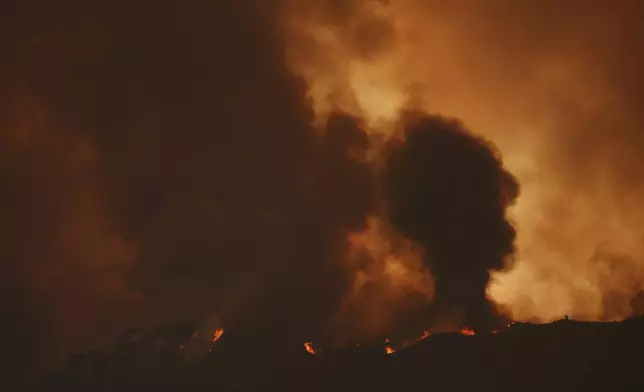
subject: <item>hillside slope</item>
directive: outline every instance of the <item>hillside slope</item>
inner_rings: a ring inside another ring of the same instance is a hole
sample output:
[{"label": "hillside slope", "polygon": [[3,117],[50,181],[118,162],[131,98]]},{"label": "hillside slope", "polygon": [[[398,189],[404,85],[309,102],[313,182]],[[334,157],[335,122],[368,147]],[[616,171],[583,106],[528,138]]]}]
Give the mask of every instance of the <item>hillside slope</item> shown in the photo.
[{"label": "hillside slope", "polygon": [[340,350],[318,350],[314,356],[299,345],[276,342],[260,333],[227,333],[202,354],[188,359],[182,342],[191,337],[190,326],[180,326],[130,334],[109,354],[86,354],[72,357],[66,367],[42,380],[36,389],[43,392],[58,391],[349,391],[478,391],[644,391],[644,318],[635,318],[619,323],[592,323],[565,321],[539,325],[517,323],[494,335],[443,334],[430,336],[411,346],[386,355],[384,345],[361,346]]}]

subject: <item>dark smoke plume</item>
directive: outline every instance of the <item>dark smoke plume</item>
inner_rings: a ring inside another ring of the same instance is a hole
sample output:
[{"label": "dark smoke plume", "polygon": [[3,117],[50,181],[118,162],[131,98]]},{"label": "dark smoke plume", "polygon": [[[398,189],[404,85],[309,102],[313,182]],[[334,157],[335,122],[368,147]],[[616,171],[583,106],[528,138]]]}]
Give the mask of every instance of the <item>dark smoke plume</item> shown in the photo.
[{"label": "dark smoke plume", "polygon": [[387,163],[383,181],[392,223],[402,233],[425,247],[426,255],[425,259],[435,278],[436,297],[432,309],[434,322],[441,323],[450,317],[450,322],[477,328],[493,328],[493,309],[484,292],[489,279],[489,271],[502,269],[514,248],[515,231],[505,214],[506,208],[518,197],[518,184],[509,172],[505,170],[496,151],[485,141],[472,135],[457,121],[436,116],[408,115],[404,128],[404,140],[393,141],[388,147]]},{"label": "dark smoke plume", "polygon": [[[365,229],[365,218],[376,210],[378,194],[366,156],[371,144],[360,121],[338,112],[330,116],[321,130],[316,129],[305,83],[286,68],[278,9],[261,0],[93,2],[66,0],[55,3],[6,1],[0,3],[0,261],[0,334],[8,343],[2,347],[12,379],[24,382],[24,374],[53,367],[70,353],[108,346],[125,329],[156,326],[211,317],[229,331],[257,331],[265,339],[284,346],[328,339],[329,325],[352,281],[343,260],[347,249],[347,235]],[[516,196],[516,185],[487,146],[453,124],[436,118],[421,118],[408,123],[407,142],[392,146],[385,186],[397,230],[427,247],[428,263],[437,275],[438,309],[458,307],[469,324],[479,323],[489,311],[483,292],[489,269],[499,269],[512,249],[513,231],[504,218],[504,209]],[[382,30],[379,23],[360,23],[355,30],[354,46]],[[381,46],[376,39],[360,50],[366,59],[375,56]]]},{"label": "dark smoke plume", "polygon": [[[644,76],[644,2],[636,0],[507,1],[365,0],[328,1],[292,0],[298,7],[292,16],[295,33],[288,37],[293,67],[303,73],[312,86],[317,108],[324,110],[335,105],[376,122],[390,119],[406,99],[395,100],[411,89],[418,99],[415,107],[456,117],[499,147],[505,163],[521,184],[521,196],[511,212],[518,233],[516,262],[511,270],[494,275],[488,293],[515,320],[549,322],[567,315],[578,320],[618,320],[642,310],[633,299],[644,291],[644,221],[644,174]],[[390,23],[390,28],[374,29],[366,27]],[[370,40],[363,40],[361,31],[369,31]]]},{"label": "dark smoke plume", "polygon": [[4,356],[16,365],[11,376],[21,380],[25,372],[53,366],[72,352],[109,345],[125,327],[145,327],[196,319],[215,313],[226,327],[258,330],[280,344],[324,338],[325,327],[349,284],[341,262],[348,232],[362,230],[365,217],[374,204],[370,170],[363,159],[369,141],[358,123],[345,115],[334,115],[328,120],[325,133],[314,130],[305,84],[285,68],[282,44],[276,35],[274,10],[254,1],[113,1],[94,4],[68,0],[50,7],[37,7],[27,2],[4,2],[0,11],[1,75],[0,182],[1,220],[0,275],[2,279],[1,327]]}]

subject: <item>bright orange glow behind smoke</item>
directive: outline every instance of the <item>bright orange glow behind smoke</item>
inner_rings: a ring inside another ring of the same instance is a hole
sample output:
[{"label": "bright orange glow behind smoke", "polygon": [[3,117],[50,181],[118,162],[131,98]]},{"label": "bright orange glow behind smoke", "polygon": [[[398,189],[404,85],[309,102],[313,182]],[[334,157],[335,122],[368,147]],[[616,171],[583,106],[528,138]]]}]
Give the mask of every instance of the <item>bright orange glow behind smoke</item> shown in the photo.
[{"label": "bright orange glow behind smoke", "polygon": [[373,339],[382,334],[392,331],[399,312],[403,308],[401,304],[408,295],[415,295],[427,302],[433,298],[433,279],[429,270],[422,263],[423,253],[417,245],[399,235],[382,219],[372,216],[367,220],[367,227],[364,231],[350,234],[348,238],[349,250],[346,262],[349,269],[354,275],[353,285],[340,310],[339,318],[343,320],[352,317],[356,319],[353,324],[353,329],[341,328],[341,338],[356,339]]},{"label": "bright orange glow behind smoke", "polygon": [[[573,8],[555,11],[561,19],[547,31],[530,25],[536,18],[522,2],[454,2],[449,4],[413,0],[351,1],[350,14],[334,22],[310,1],[293,2],[295,18],[288,19],[288,62],[293,70],[303,75],[310,84],[310,93],[317,114],[322,117],[334,107],[366,118],[371,132],[388,136],[392,134],[391,122],[405,105],[456,117],[497,145],[508,168],[521,182],[521,197],[509,213],[518,230],[516,263],[511,271],[494,273],[487,295],[515,320],[552,321],[567,314],[576,319],[619,319],[632,313],[630,301],[644,286],[644,250],[642,246],[644,210],[638,203],[644,195],[644,188],[627,179],[617,168],[622,152],[630,148],[610,136],[613,122],[629,126],[633,114],[619,108],[621,95],[607,78],[611,64],[597,64],[607,56],[601,55],[574,31],[594,31],[606,41],[619,39],[619,16],[626,11],[615,5],[610,16],[602,9],[609,3],[590,7],[583,17]],[[600,120],[609,124],[600,129],[594,124]]]}]

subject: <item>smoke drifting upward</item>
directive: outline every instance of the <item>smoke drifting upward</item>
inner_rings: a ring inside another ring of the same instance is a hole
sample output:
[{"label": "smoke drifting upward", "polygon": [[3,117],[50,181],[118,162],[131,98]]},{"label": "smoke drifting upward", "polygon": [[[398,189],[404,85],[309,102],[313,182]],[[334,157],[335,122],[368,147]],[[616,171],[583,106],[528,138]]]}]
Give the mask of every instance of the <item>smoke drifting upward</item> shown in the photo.
[{"label": "smoke drifting upward", "polygon": [[438,324],[451,322],[456,326],[463,325],[483,329],[494,328],[494,308],[486,297],[486,289],[489,279],[489,272],[501,270],[514,249],[515,230],[506,219],[506,209],[518,196],[518,185],[513,176],[505,170],[496,152],[483,140],[473,136],[455,120],[439,117],[414,114],[408,116],[403,127],[403,140],[394,139],[386,148],[386,167],[384,171],[384,185],[391,221],[400,232],[424,246],[425,259],[435,278],[436,296],[433,305],[433,322]]},{"label": "smoke drifting upward", "polygon": [[90,6],[69,0],[46,10],[23,2],[3,2],[0,13],[1,79],[0,177],[2,218],[0,222],[3,337],[13,343],[3,352],[16,366],[11,377],[21,378],[23,371],[46,368],[61,362],[69,353],[109,345],[125,327],[146,327],[202,318],[212,313],[229,329],[253,329],[277,344],[325,339],[342,298],[352,285],[343,262],[349,233],[364,230],[366,216],[375,206],[372,171],[365,159],[370,142],[358,121],[342,114],[330,115],[322,132],[315,129],[304,83],[285,68],[274,12],[261,2],[243,1],[135,2],[110,1]]},{"label": "smoke drifting upward", "polygon": [[[483,327],[492,312],[483,294],[489,270],[498,271],[513,248],[513,232],[503,213],[516,196],[516,185],[488,144],[450,120],[428,116],[397,118],[409,100],[424,111],[454,115],[500,148],[506,165],[521,183],[521,195],[510,212],[517,227],[517,265],[509,272],[495,272],[487,293],[514,318],[546,320],[564,316],[598,319],[624,317],[632,312],[631,302],[644,283],[642,155],[642,98],[641,5],[636,2],[537,2],[441,2],[409,0],[371,1],[282,1],[272,4],[261,0],[96,2],[65,0],[51,7],[16,1],[0,1],[0,209],[0,260],[2,335],[13,344],[3,349],[17,367],[12,376],[61,361],[69,352],[107,345],[124,327],[156,325],[212,316],[228,328],[274,332],[276,342],[332,339],[344,327],[350,337],[372,336],[430,316],[463,318],[462,322]],[[394,140],[397,120],[404,126],[405,141]]]},{"label": "smoke drifting upward", "polygon": [[1,111],[0,140],[0,209],[2,217],[0,224],[0,316],[0,334],[5,338],[4,351],[8,359],[3,367],[3,382],[10,386],[14,377],[22,377],[24,370],[33,370],[43,365],[41,354],[65,355],[68,351],[88,348],[88,331],[95,331],[94,338],[109,339],[122,327],[114,323],[113,317],[127,314],[129,305],[138,299],[125,285],[125,276],[132,266],[135,249],[113,231],[103,208],[103,203],[96,177],[96,154],[82,136],[60,131],[45,108],[28,97],[16,93],[9,101],[5,95]]},{"label": "smoke drifting upward", "polygon": [[[638,1],[523,1],[491,0],[486,2],[413,0],[322,2],[292,1],[293,15],[289,14],[287,42],[289,65],[307,78],[317,114],[339,107],[365,117],[371,132],[389,136],[395,128],[390,126],[412,91],[416,106],[430,113],[444,113],[457,118],[500,148],[506,166],[521,183],[521,195],[509,212],[517,228],[517,251],[515,267],[494,275],[488,291],[491,298],[517,320],[548,321],[568,316],[588,320],[619,319],[644,309],[634,307],[633,300],[644,287],[643,201],[643,133],[644,77],[640,71],[644,65],[644,5]],[[360,39],[367,30],[369,39]]]}]

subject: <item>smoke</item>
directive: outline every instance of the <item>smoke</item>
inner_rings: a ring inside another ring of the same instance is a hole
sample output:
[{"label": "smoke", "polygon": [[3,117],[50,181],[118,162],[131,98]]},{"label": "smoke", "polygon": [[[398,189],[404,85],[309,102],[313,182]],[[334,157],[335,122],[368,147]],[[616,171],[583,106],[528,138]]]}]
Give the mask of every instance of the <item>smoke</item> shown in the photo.
[{"label": "smoke", "polygon": [[391,220],[396,228],[411,239],[423,245],[426,252],[425,260],[435,277],[436,297],[432,306],[435,321],[439,322],[456,317],[455,324],[489,329],[494,327],[493,306],[487,299],[485,290],[489,279],[489,272],[501,270],[514,249],[515,230],[505,217],[505,210],[518,196],[518,184],[502,165],[497,153],[487,142],[473,136],[453,119],[412,114],[403,126],[404,141],[393,140],[387,148],[387,165],[383,175]]},{"label": "smoke", "polygon": [[179,6],[164,2],[106,2],[89,8],[80,2],[67,1],[48,10],[25,3],[3,4],[1,40],[9,55],[2,56],[2,107],[0,175],[2,209],[0,258],[2,262],[2,333],[12,344],[4,352],[16,365],[12,375],[19,379],[26,370],[41,370],[58,364],[71,352],[106,347],[127,327],[146,327],[202,318],[214,312],[225,328],[256,328],[282,344],[327,338],[328,324],[352,282],[343,261],[349,233],[364,230],[366,215],[375,207],[372,171],[365,158],[370,142],[358,121],[339,113],[328,118],[322,130],[315,129],[304,82],[286,69],[273,11],[254,1],[187,2]]},{"label": "smoke", "polygon": [[417,337],[418,333],[428,326],[428,305],[434,297],[434,279],[428,266],[423,262],[424,250],[421,245],[410,240],[401,234],[391,226],[385,206],[382,206],[376,215],[368,217],[366,230],[349,234],[349,250],[346,256],[346,263],[353,278],[351,289],[344,298],[333,324],[337,344],[365,341],[381,341],[385,338],[400,340]]},{"label": "smoke", "polygon": [[[329,339],[346,327],[348,337],[373,336],[407,323],[418,325],[456,309],[461,322],[480,325],[492,312],[482,293],[490,270],[498,270],[512,248],[512,233],[502,213],[514,196],[514,185],[493,149],[452,122],[431,117],[399,119],[400,110],[411,103],[425,112],[453,115],[499,148],[507,168],[521,182],[521,194],[509,213],[517,229],[517,261],[510,272],[494,272],[487,294],[513,318],[547,320],[562,316],[600,319],[628,316],[644,281],[641,217],[642,96],[641,5],[635,2],[534,2],[442,2],[407,0],[373,1],[262,1],[112,2],[92,3],[66,0],[53,6],[5,0],[0,6],[0,176],[0,252],[2,333],[11,343],[4,351],[13,361],[12,377],[60,363],[68,353],[108,345],[125,327],[144,327],[212,316],[228,330],[256,328],[285,343]],[[416,164],[428,167],[417,187],[403,182]],[[401,121],[408,131],[404,142],[394,140]],[[480,198],[459,188],[472,185]],[[448,206],[471,217],[451,215]],[[456,240],[471,241],[468,246],[455,246]],[[451,190],[450,199],[436,189]],[[451,237],[456,225],[462,237]]]},{"label": "smoke", "polygon": [[[520,2],[497,0],[487,2],[395,0],[385,1],[354,1],[325,3],[334,13],[298,1],[286,22],[289,66],[306,77],[317,114],[339,107],[365,117],[372,133],[391,137],[399,110],[413,100],[414,106],[431,113],[444,113],[462,120],[467,126],[495,144],[503,155],[504,163],[521,185],[521,194],[509,212],[517,230],[517,259],[512,270],[495,273],[487,294],[516,320],[548,321],[568,315],[576,319],[597,320],[616,319],[630,316],[634,299],[643,288],[644,264],[642,218],[642,153],[644,147],[642,110],[644,79],[641,74],[644,7],[637,1]],[[370,35],[369,45],[356,47],[358,26],[375,23],[388,26]]]},{"label": "smoke", "polygon": [[113,316],[128,312],[126,305],[137,301],[136,295],[125,286],[124,277],[131,267],[137,249],[115,233],[103,208],[103,202],[96,176],[97,156],[83,136],[62,132],[53,119],[38,102],[17,93],[2,106],[2,123],[0,135],[0,202],[3,217],[0,226],[1,315],[0,332],[6,339],[5,354],[10,359],[2,369],[8,373],[4,379],[11,386],[14,377],[22,376],[25,370],[42,370],[41,353],[64,352],[86,349],[91,342],[88,333],[95,331],[106,339],[113,338],[123,326],[114,323]]}]

